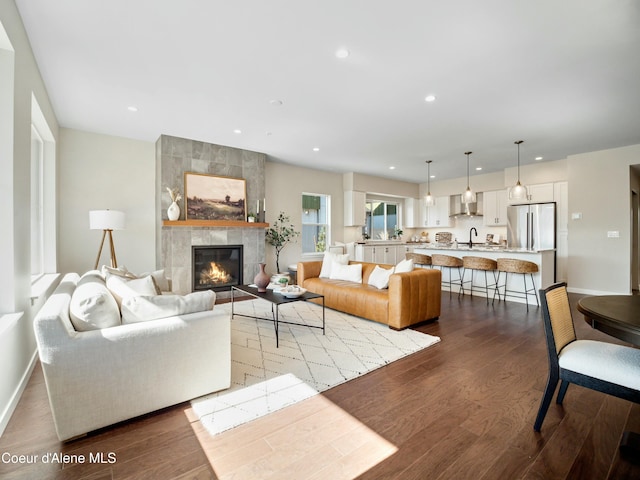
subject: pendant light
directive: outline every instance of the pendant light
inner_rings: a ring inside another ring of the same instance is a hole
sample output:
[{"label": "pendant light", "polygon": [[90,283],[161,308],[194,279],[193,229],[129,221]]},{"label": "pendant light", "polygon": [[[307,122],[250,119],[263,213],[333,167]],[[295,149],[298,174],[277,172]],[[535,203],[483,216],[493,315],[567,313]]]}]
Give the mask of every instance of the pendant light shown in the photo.
[{"label": "pendant light", "polygon": [[527,187],[521,184],[520,179],[520,144],[524,142],[521,140],[514,142],[517,146],[517,168],[517,182],[515,186],[510,189],[509,194],[509,198],[512,200],[528,200],[528,191]]},{"label": "pendant light", "polygon": [[467,157],[467,187],[461,196],[461,202],[465,204],[476,203],[476,197],[475,193],[471,190],[470,186],[469,177],[469,155],[473,152],[469,151],[464,153]]},{"label": "pendant light", "polygon": [[432,160],[427,160],[426,163],[427,163],[428,171],[428,177],[427,194],[425,198],[425,204],[427,207],[434,206],[435,202],[433,197],[430,192],[430,165],[432,162]]}]

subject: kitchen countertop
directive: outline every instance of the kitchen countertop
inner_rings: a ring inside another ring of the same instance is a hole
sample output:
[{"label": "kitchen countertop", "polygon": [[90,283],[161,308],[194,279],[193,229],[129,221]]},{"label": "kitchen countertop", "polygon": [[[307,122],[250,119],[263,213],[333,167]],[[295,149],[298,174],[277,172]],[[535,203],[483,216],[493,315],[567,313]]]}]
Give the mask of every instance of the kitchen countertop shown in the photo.
[{"label": "kitchen countertop", "polygon": [[459,244],[457,248],[453,246],[429,244],[414,244],[416,248],[435,250],[442,250],[457,251],[455,250],[474,252],[472,251],[485,252],[495,252],[518,253],[539,253],[543,251],[549,251],[547,250],[531,250],[520,248],[510,248],[502,246],[494,246],[482,244],[475,245],[471,248],[465,244]]},{"label": "kitchen countertop", "polygon": [[412,246],[416,248],[434,250],[458,250],[462,251],[493,252],[518,253],[538,253],[550,250],[532,250],[516,248],[509,248],[505,246],[495,245],[488,245],[484,243],[474,243],[472,249],[466,243],[459,243],[457,249],[452,245],[429,243],[407,242],[388,240],[369,240],[365,242],[358,242],[359,245],[381,246],[388,245],[403,245]]}]

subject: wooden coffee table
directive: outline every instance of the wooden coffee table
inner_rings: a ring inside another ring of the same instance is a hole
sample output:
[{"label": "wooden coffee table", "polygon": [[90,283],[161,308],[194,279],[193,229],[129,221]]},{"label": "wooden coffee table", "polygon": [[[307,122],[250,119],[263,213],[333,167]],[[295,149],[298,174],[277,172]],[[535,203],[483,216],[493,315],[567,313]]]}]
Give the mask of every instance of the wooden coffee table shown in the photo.
[{"label": "wooden coffee table", "polygon": [[[279,349],[279,324],[286,324],[302,326],[313,328],[322,329],[323,335],[325,334],[325,302],[324,295],[308,292],[296,298],[288,298],[269,289],[265,292],[258,292],[258,288],[248,285],[231,286],[232,319],[234,315],[270,321],[274,323],[276,339],[276,345]],[[322,326],[316,325],[310,325],[294,322],[283,321],[279,319],[279,308],[281,305],[300,301],[306,301],[318,298],[322,298]],[[235,314],[234,309],[235,295],[236,291],[246,294],[259,299],[265,300],[271,303],[272,318],[251,316],[242,314]]]}]

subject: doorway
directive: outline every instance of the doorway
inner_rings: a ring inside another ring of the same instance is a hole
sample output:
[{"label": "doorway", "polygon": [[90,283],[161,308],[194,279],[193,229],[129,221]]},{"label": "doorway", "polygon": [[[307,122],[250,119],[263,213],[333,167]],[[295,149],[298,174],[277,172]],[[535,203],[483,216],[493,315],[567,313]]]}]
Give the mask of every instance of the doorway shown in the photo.
[{"label": "doorway", "polygon": [[633,294],[640,294],[640,243],[640,217],[640,198],[638,193],[635,189],[631,191],[632,231],[632,256],[631,263],[632,267],[631,278],[632,286],[631,284]]}]

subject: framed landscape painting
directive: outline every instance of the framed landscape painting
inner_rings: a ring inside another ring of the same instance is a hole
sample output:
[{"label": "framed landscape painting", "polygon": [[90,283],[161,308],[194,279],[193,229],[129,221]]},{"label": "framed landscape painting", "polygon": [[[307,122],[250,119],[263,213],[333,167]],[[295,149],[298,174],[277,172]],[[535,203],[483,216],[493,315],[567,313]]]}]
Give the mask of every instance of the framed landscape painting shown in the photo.
[{"label": "framed landscape painting", "polygon": [[196,173],[185,172],[186,219],[197,220],[225,220],[246,221],[246,183],[245,179]]}]

